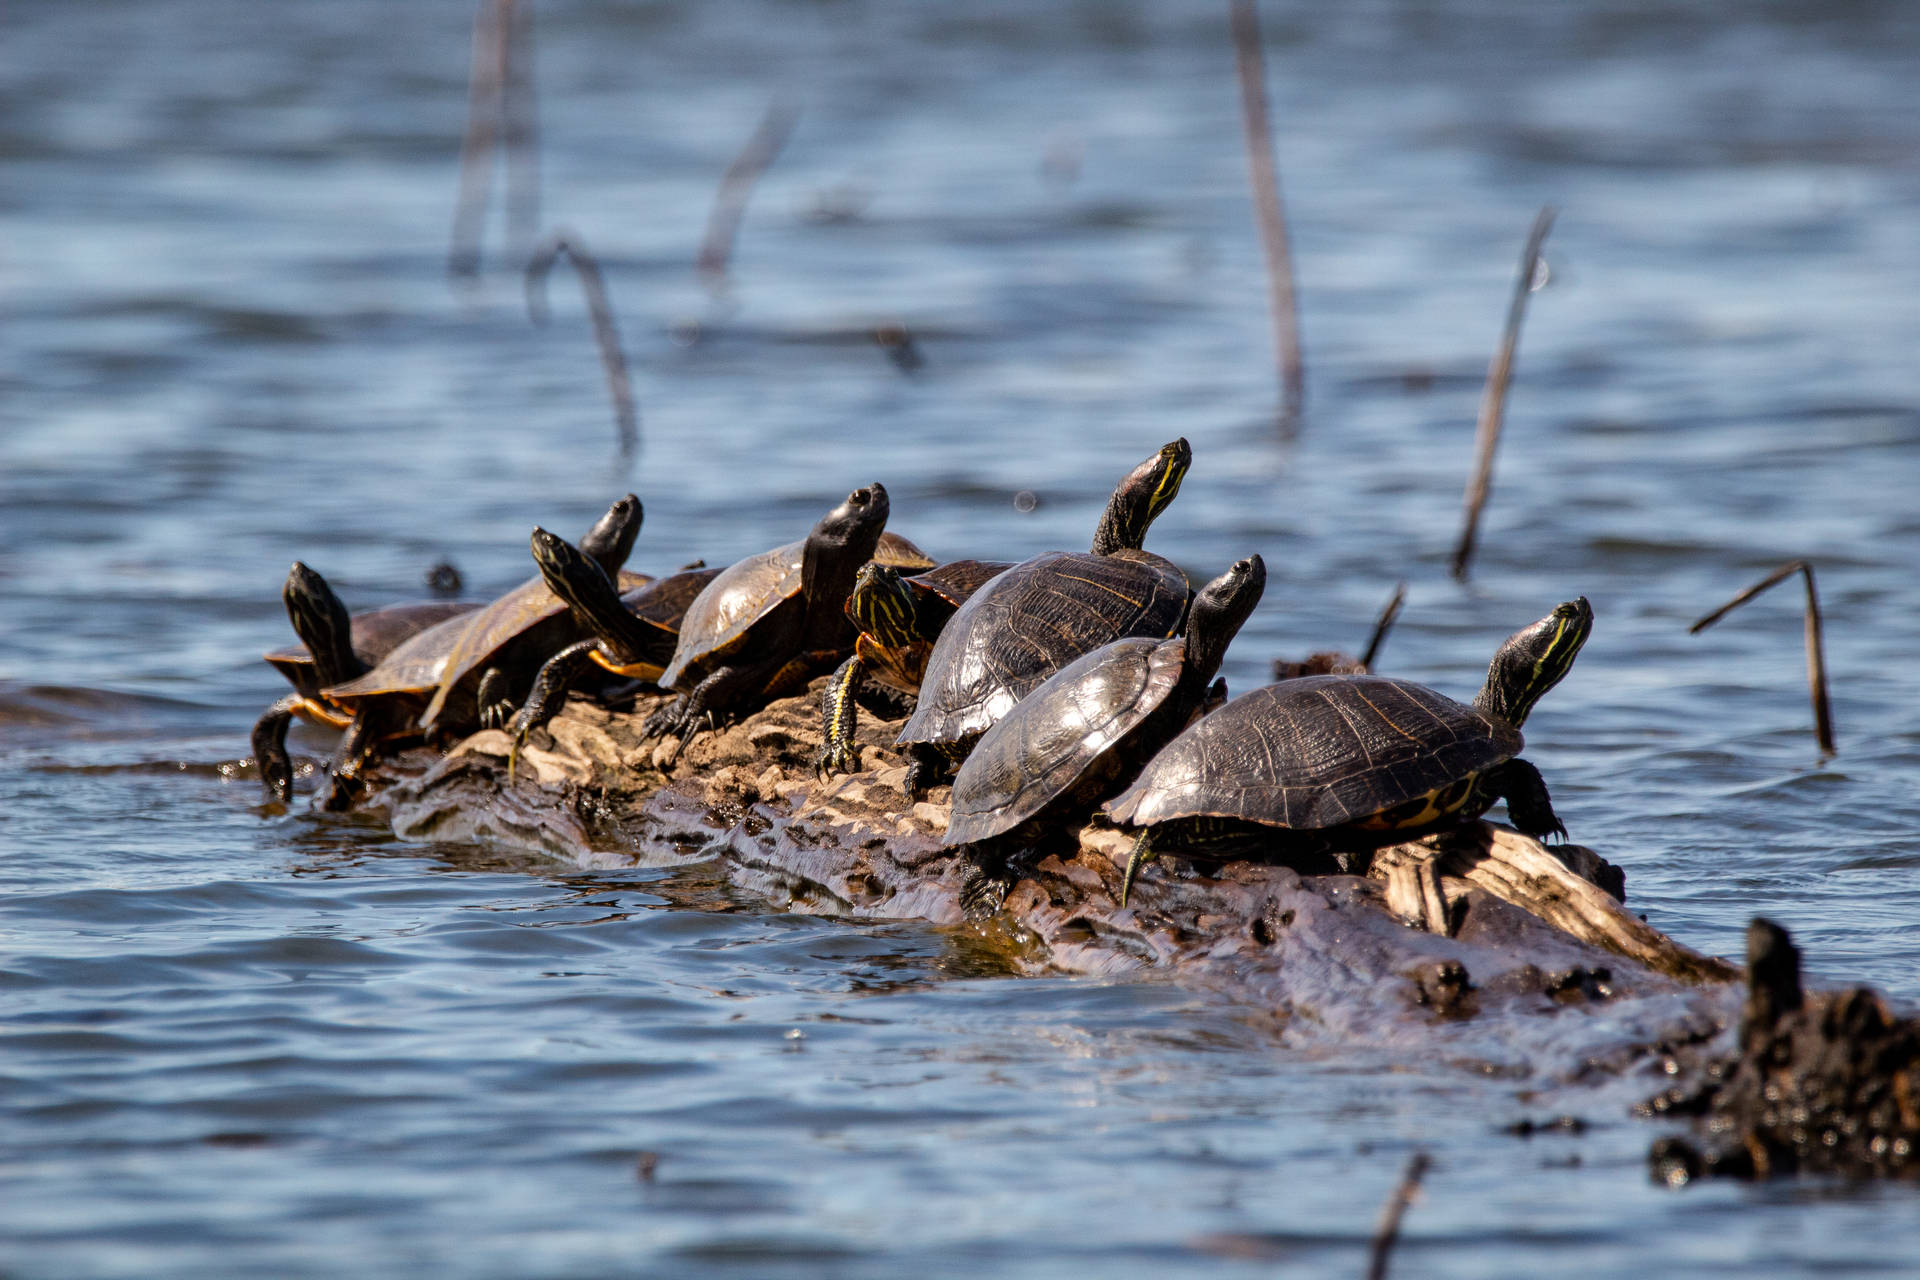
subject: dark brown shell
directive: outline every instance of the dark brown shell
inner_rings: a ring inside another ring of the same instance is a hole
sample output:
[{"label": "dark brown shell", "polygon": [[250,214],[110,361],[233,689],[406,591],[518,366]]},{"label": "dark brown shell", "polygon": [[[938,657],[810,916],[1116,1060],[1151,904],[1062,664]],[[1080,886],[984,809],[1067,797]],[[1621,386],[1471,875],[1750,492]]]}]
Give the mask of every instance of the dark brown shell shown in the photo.
[{"label": "dark brown shell", "polygon": [[985,732],[954,780],[946,846],[978,841],[1013,830],[1095,773],[1098,763],[1165,703],[1185,668],[1186,638],[1163,639],[1131,638],[1113,642],[1066,665]]},{"label": "dark brown shell", "polygon": [[803,588],[802,558],[806,543],[804,539],[746,558],[724,569],[700,592],[685,612],[673,660],[658,680],[662,687],[675,687],[690,670],[703,670],[741,645],[753,628],[782,605],[798,597]]},{"label": "dark brown shell", "polygon": [[[447,619],[470,612],[479,607],[477,602],[443,602],[396,604],[354,615],[350,621],[353,652],[368,668],[376,666],[401,643],[423,630]],[[318,692],[312,655],[302,643],[267,652],[263,657],[299,691],[310,696]]]},{"label": "dark brown shell", "polygon": [[988,582],[1015,566],[1013,562],[962,560],[946,563],[903,580],[919,592],[928,592],[957,608]]},{"label": "dark brown shell", "polygon": [[622,593],[621,602],[634,616],[663,629],[678,632],[693,601],[723,571],[715,568],[683,571]]},{"label": "dark brown shell", "polygon": [[[424,725],[434,722],[452,690],[496,658],[511,643],[525,638],[536,663],[570,642],[573,626],[564,604],[536,577],[489,604],[433,625],[396,646],[371,672],[325,691],[328,696],[345,701],[392,694],[433,695],[419,722]],[[645,575],[622,572],[618,580],[622,590],[634,589],[653,580]]]},{"label": "dark brown shell", "polygon": [[1109,556],[1055,551],[1014,566],[972,594],[942,631],[929,659],[916,710],[898,738],[898,743],[957,742],[984,731],[1054,672],[1091,650],[1128,636],[1164,639],[1178,631],[1190,593],[1183,573],[1164,559],[1143,551],[1125,550]]},{"label": "dark brown shell", "polygon": [[1385,677],[1324,675],[1289,680],[1244,694],[1189,727],[1146,765],[1130,788],[1106,807],[1113,820],[1138,827],[1188,816],[1230,817],[1295,830],[1323,830],[1356,822],[1508,760],[1524,745],[1520,731],[1421,685]]},{"label": "dark brown shell", "polygon": [[916,573],[934,568],[936,563],[929,555],[908,539],[892,531],[882,531],[878,545],[872,558],[875,562],[893,567],[905,573]]},{"label": "dark brown shell", "polygon": [[[721,571],[685,611],[673,660],[657,681],[664,688],[677,688],[689,671],[710,669],[741,646],[755,627],[785,603],[798,597],[804,585],[801,561],[807,541],[803,539],[745,559]],[[884,531],[873,558],[878,562],[909,572],[934,568],[934,562],[911,541],[890,531]]]}]

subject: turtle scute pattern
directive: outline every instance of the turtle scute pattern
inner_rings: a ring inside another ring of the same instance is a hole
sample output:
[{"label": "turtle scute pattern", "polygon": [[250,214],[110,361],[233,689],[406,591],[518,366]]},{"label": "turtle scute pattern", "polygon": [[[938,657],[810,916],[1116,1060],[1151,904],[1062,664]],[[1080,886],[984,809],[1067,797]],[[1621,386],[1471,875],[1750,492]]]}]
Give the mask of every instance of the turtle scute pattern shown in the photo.
[{"label": "turtle scute pattern", "polygon": [[1178,629],[1188,601],[1185,580],[1179,571],[1152,553],[1125,551],[1107,556],[1061,551],[1037,557],[997,577],[968,599],[943,631],[928,662],[929,685],[922,688],[920,706],[899,737],[902,743],[960,737],[983,731],[1071,659],[1120,637],[1168,638]]},{"label": "turtle scute pattern", "polygon": [[1185,816],[1220,815],[1304,830],[1326,829],[1357,821],[1440,788],[1513,756],[1523,744],[1519,731],[1417,684],[1383,677],[1319,676],[1297,679],[1251,691],[1195,724],[1150,762],[1131,788],[1108,808],[1114,820],[1140,826]]},{"label": "turtle scute pattern", "polygon": [[1091,765],[1161,704],[1181,676],[1185,655],[1185,638],[1166,639],[1134,638],[1117,641],[1075,661],[1020,704],[1018,713],[1002,719],[984,736],[966,763],[966,786],[956,784],[946,844],[964,843],[1033,817],[1051,801],[1072,789]]}]

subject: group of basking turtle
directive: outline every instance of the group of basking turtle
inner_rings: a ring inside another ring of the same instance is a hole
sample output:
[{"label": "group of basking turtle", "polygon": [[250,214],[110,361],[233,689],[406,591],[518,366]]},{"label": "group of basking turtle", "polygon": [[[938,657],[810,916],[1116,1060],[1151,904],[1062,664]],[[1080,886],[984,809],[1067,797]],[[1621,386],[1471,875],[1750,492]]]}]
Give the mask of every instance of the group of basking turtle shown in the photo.
[{"label": "group of basking turtle", "polygon": [[1522,725],[1536,701],[1565,675],[1592,628],[1587,600],[1566,602],[1503,643],[1470,706],[1411,682],[1368,674],[1325,674],[1282,680],[1229,700],[1217,673],[1229,644],[1261,598],[1267,574],[1254,554],[1194,592],[1180,568],[1142,548],[1152,522],[1176,496],[1193,456],[1182,438],[1140,463],[1115,488],[1087,552],[1050,552],[1016,564],[971,559],[938,564],[887,526],[889,498],[879,483],[855,490],[801,539],[716,570],[694,565],[658,579],[624,569],[643,518],[637,497],[621,497],[577,545],[537,528],[531,546],[540,574],[491,603],[402,604],[352,617],[318,573],[296,562],[283,592],[301,646],[266,655],[296,690],[270,707],[253,729],[254,753],[268,791],[288,801],[294,773],[283,741],[293,715],[345,730],[318,797],[323,808],[348,807],[371,760],[401,744],[444,743],[482,728],[505,728],[514,750],[575,691],[611,699],[649,688],[674,695],[645,720],[644,732],[678,742],[804,687],[824,672],[822,774],[858,771],[858,712],[905,721],[895,740],[909,761],[908,802],[950,777],[952,809],[945,841],[996,858],[1040,822],[1090,811],[1138,833],[1121,900],[1143,864],[1164,849],[1199,857],[1315,858],[1374,848],[1474,818],[1502,799],[1516,828],[1534,837],[1565,836],[1538,771],[1519,757]]}]

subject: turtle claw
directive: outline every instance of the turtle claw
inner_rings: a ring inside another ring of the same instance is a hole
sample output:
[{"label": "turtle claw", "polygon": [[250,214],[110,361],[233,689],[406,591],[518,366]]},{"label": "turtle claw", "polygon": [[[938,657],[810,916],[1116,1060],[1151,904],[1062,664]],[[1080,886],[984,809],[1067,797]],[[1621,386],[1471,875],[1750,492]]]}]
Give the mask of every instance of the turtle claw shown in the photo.
[{"label": "turtle claw", "polygon": [[670,702],[651,713],[643,723],[642,732],[646,737],[660,738],[668,736],[684,728],[682,716],[686,699],[682,697]]},{"label": "turtle claw", "polygon": [[816,759],[816,766],[821,779],[830,779],[838,775],[854,773],[860,771],[859,747],[849,744],[828,744],[822,748]]},{"label": "turtle claw", "polygon": [[515,781],[518,757],[533,728],[532,719],[527,713],[523,707],[504,728],[511,738],[508,756],[508,781],[510,786]]}]

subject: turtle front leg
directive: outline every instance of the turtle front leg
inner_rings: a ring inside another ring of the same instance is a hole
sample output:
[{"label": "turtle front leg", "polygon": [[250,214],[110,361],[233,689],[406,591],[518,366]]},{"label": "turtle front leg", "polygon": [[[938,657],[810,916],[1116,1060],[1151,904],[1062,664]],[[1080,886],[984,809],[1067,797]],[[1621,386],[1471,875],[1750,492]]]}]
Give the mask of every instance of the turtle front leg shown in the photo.
[{"label": "turtle front leg", "polygon": [[321,798],[321,808],[330,811],[342,811],[348,808],[364,784],[361,774],[382,736],[381,730],[383,718],[375,708],[364,708],[355,714],[329,765],[327,790]]},{"label": "turtle front leg", "polygon": [[859,749],[855,740],[858,718],[856,691],[865,677],[866,663],[856,652],[837,668],[826,685],[823,701],[823,746],[817,758],[817,768],[823,778],[837,774],[858,772],[859,767]]},{"label": "turtle front leg", "polygon": [[930,788],[950,779],[956,774],[971,746],[970,741],[964,745],[951,743],[913,743],[906,746],[910,764],[904,786],[909,799],[915,801],[923,800]]},{"label": "turtle front leg", "polygon": [[284,803],[290,802],[292,782],[292,764],[285,747],[285,740],[292,718],[305,704],[300,694],[289,694],[268,707],[253,727],[251,738],[252,752],[263,784],[270,797]]},{"label": "turtle front leg", "polygon": [[[770,678],[779,673],[785,665],[781,659],[751,664],[721,667],[712,672],[684,697],[649,718],[644,727],[647,732],[665,736],[678,733],[682,751],[701,727],[715,727],[719,714],[731,709],[745,694],[763,689]],[[663,727],[656,732],[655,721],[660,720]]]},{"label": "turtle front leg", "polygon": [[539,669],[526,701],[512,716],[505,726],[511,740],[508,777],[511,783],[515,774],[518,754],[532,730],[545,722],[563,706],[570,687],[589,664],[598,643],[588,638],[557,652]]},{"label": "turtle front leg", "polygon": [[1566,829],[1552,807],[1549,792],[1539,771],[1527,761],[1515,757],[1499,767],[1489,779],[1490,785],[1505,798],[1510,820],[1515,828],[1527,835],[1545,842],[1549,836],[1557,836],[1562,843],[1567,839]]}]

